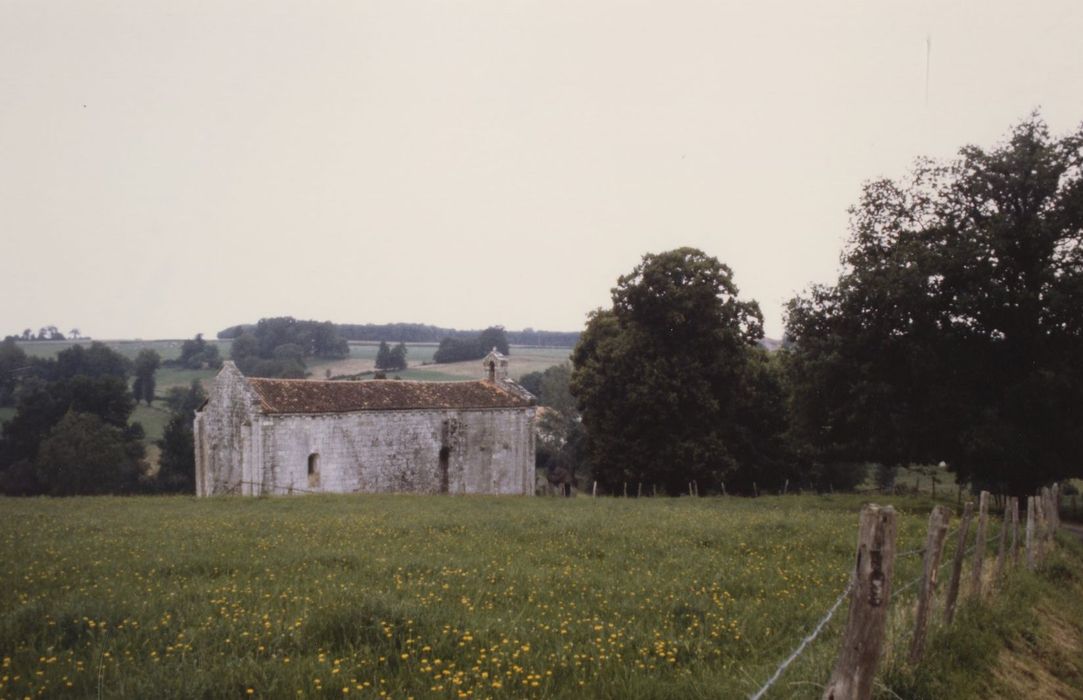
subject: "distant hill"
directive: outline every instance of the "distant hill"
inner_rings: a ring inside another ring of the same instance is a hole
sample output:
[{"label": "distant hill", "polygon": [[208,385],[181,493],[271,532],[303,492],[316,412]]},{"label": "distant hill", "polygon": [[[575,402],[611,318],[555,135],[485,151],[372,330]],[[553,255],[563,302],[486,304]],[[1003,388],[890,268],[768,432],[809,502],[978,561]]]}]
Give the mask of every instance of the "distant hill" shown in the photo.
[{"label": "distant hill", "polygon": [[[463,338],[476,338],[481,330],[461,330],[416,323],[391,323],[389,324],[333,324],[338,335],[344,339],[354,341],[423,343],[427,342],[438,343],[446,337]],[[574,347],[580,335],[579,331],[569,332],[538,330],[527,328],[522,330],[504,330],[508,341],[511,345],[525,345],[543,347]],[[255,324],[239,324],[217,332],[218,339],[232,339],[244,332],[255,330]]]}]

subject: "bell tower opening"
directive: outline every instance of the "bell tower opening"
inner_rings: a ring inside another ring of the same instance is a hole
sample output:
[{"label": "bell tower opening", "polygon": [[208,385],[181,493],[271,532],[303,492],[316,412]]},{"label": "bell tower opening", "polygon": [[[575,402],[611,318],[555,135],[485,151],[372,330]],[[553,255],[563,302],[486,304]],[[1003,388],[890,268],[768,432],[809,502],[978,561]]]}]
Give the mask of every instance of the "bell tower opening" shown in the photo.
[{"label": "bell tower opening", "polygon": [[494,347],[490,352],[483,360],[483,367],[487,381],[504,381],[508,380],[508,359]]}]

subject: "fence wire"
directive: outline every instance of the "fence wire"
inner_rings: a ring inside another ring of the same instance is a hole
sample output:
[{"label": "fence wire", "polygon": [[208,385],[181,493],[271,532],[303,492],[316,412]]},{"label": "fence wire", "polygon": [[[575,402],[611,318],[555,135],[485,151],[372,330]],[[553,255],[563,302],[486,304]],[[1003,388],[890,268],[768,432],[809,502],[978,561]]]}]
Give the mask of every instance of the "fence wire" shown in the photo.
[{"label": "fence wire", "polygon": [[[775,684],[787,669],[805,650],[816,639],[833,616],[843,601],[852,590],[854,583],[852,579],[849,583],[811,632],[804,638],[794,650],[778,667],[772,676],[753,694],[749,696],[749,700],[760,700],[769,689]],[[900,588],[892,592],[892,604],[898,601],[900,596],[915,586],[923,580],[925,572],[905,584]],[[896,559],[924,552],[925,548],[921,547],[898,554]],[[937,568],[941,570],[952,563],[952,558],[946,556]],[[1000,530],[986,538],[986,545],[1000,537]],[[977,546],[976,540],[964,552],[964,557],[972,553]],[[958,528],[953,528],[945,537],[945,541],[950,541],[952,535],[958,533]]]},{"label": "fence wire", "polygon": [[748,700],[759,700],[770,689],[792,662],[796,660],[803,652],[807,646],[817,638],[822,630],[831,619],[840,605],[850,592],[853,586],[852,579],[828,611],[817,624],[810,634],[805,637],[797,647],[780,665],[775,672],[757,692],[750,696]]}]

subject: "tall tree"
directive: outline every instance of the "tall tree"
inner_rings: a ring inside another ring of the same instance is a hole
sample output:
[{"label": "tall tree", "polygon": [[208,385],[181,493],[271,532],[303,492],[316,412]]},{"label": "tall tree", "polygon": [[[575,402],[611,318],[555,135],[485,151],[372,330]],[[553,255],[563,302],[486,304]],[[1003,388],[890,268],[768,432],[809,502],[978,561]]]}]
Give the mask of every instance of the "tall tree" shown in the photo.
[{"label": "tall tree", "polygon": [[9,337],[0,342],[0,406],[12,405],[14,398],[14,394],[18,379],[22,375],[29,369],[29,361],[24,351],[18,346],[13,338]]},{"label": "tall tree", "polygon": [[697,249],[684,248],[646,256],[632,272],[619,278],[612,292],[613,308],[593,312],[573,354],[572,394],[576,397],[586,432],[586,447],[597,480],[614,489],[622,482],[656,482],[670,493],[684,492],[690,479],[699,481],[703,488],[714,488],[739,466],[734,449],[744,437],[737,432],[743,418],[737,410],[750,386],[748,371],[755,344],[762,336],[762,317],[757,303],[739,299],[730,268]]},{"label": "tall tree", "polygon": [[103,421],[96,415],[69,411],[51,430],[40,446],[35,463],[38,480],[50,495],[62,495],[118,493],[134,490],[142,468],[142,443],[128,439],[124,431]]},{"label": "tall tree", "polygon": [[187,390],[176,387],[172,388],[165,399],[171,410],[171,416],[163,432],[163,437],[156,442],[161,451],[159,470],[157,476],[158,487],[164,491],[192,493],[195,487],[195,466],[193,424],[193,414],[202,404],[207,397],[199,380],[194,380]]},{"label": "tall tree", "polygon": [[389,370],[403,370],[407,368],[407,348],[404,342],[400,342],[393,347],[388,354]]},{"label": "tall tree", "polygon": [[795,433],[816,455],[894,464],[947,462],[959,475],[1013,493],[1024,493],[1044,482],[1079,473],[1078,455],[1083,451],[1083,284],[1083,127],[1061,139],[1051,137],[1045,124],[1036,114],[1012,129],[1006,141],[989,150],[967,145],[951,163],[918,162],[908,181],[871,181],[851,213],[851,233],[838,283],[814,288],[789,302],[787,325]]},{"label": "tall tree", "polygon": [[153,400],[156,386],[155,373],[161,363],[160,355],[154,350],[145,348],[139,352],[133,363],[134,378],[133,391],[133,396],[137,403],[142,400],[149,406]]},{"label": "tall tree", "polygon": [[375,365],[376,369],[381,370],[390,369],[390,349],[386,341],[381,341],[380,343],[375,361]]},{"label": "tall tree", "polygon": [[490,352],[494,348],[505,355],[511,354],[505,330],[502,326],[492,326],[487,328],[480,333],[478,338],[479,352],[482,357]]}]

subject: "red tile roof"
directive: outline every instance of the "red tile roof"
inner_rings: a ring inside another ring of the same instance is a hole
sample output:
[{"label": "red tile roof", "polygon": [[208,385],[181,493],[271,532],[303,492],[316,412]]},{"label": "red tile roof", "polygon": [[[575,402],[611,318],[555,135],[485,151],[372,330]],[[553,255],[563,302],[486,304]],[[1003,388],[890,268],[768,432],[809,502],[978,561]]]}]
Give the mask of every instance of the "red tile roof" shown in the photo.
[{"label": "red tile roof", "polygon": [[348,381],[328,381],[246,378],[249,384],[260,397],[262,412],[272,414],[290,414],[335,413],[382,410],[523,408],[536,403],[526,393],[520,394],[513,389],[501,386],[499,382],[481,381],[453,382],[426,382],[394,380]]}]

